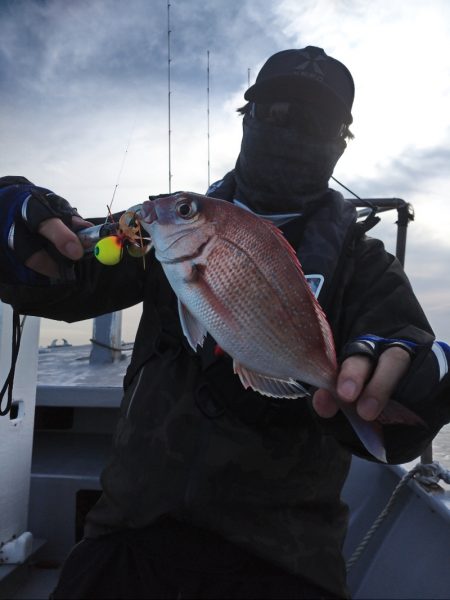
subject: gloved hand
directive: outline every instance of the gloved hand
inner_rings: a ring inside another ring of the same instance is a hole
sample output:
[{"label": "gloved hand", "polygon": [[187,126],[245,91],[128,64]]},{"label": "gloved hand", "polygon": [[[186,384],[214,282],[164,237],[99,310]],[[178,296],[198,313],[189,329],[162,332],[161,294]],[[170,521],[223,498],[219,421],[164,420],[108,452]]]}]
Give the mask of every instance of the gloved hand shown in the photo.
[{"label": "gloved hand", "polygon": [[[450,371],[450,347],[444,342],[435,341],[431,346],[422,345],[403,339],[382,338],[371,334],[367,334],[349,342],[344,348],[340,357],[341,363],[337,383],[337,392],[344,402],[356,402],[356,407],[360,416],[369,421],[378,418],[390,400],[395,395],[407,400],[410,408],[414,409],[419,402],[418,398],[427,398]],[[318,390],[314,396],[313,403],[317,413],[324,418],[333,417],[338,409],[336,402],[325,390]],[[400,389],[398,386],[406,374]]]},{"label": "gloved hand", "polygon": [[[377,419],[386,406],[399,383],[409,369],[414,353],[414,345],[398,340],[387,340],[373,336],[365,336],[348,343],[344,350],[336,384],[336,390],[342,402],[355,405],[357,412],[364,420],[371,421]],[[317,413],[324,418],[334,417],[340,406],[327,390],[320,389],[314,394],[313,405]]]},{"label": "gloved hand", "polygon": [[72,261],[80,259],[83,255],[83,248],[74,231],[92,225],[80,217],[75,209],[66,200],[47,189],[36,186],[23,177],[2,177],[0,181],[0,232],[1,278],[5,283],[16,284],[45,284],[51,281],[47,278],[70,279]]}]

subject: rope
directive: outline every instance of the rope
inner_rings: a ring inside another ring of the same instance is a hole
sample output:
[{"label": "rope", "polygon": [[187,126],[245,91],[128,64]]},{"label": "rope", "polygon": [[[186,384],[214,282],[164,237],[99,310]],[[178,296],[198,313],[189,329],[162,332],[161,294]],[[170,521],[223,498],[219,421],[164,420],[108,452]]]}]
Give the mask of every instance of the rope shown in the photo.
[{"label": "rope", "polygon": [[[23,316],[22,323],[20,320],[20,314],[14,310],[13,313],[12,339],[11,358],[11,362],[10,369],[0,393],[0,416],[7,416],[10,412],[13,401],[13,388],[16,365],[20,348],[20,344],[23,327],[27,316]],[[5,394],[7,394],[7,400],[4,408],[2,405]]]},{"label": "rope", "polygon": [[433,462],[429,464],[421,464],[416,466],[418,467],[415,479],[423,485],[428,486],[437,485],[440,479],[441,480],[450,485],[450,471],[444,468],[437,462]]},{"label": "rope", "polygon": [[403,477],[394,489],[389,500],[368,531],[349,559],[346,564],[347,571],[349,571],[360,557],[366,548],[370,540],[374,534],[381,525],[391,511],[400,492],[411,479],[416,479],[420,484],[428,486],[437,485],[441,479],[446,483],[450,484],[450,471],[446,470],[438,462],[434,462],[429,464],[418,464],[406,474]]}]

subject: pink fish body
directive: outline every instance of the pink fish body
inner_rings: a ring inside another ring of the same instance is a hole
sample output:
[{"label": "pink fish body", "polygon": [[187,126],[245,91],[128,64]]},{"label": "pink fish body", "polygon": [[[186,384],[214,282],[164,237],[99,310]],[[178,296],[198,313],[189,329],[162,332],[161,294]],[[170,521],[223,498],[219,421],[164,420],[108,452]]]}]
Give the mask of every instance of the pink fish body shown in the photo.
[{"label": "pink fish body", "polygon": [[[142,225],[150,234],[156,255],[179,302],[179,314],[184,333],[194,349],[202,345],[207,332],[213,337],[221,348],[233,358],[235,371],[243,384],[265,395],[277,397],[299,397],[308,394],[299,382],[326,389],[336,397],[335,388],[337,365],[332,333],[324,313],[310,289],[295,253],[278,228],[248,211],[228,202],[190,193],[182,192],[143,204],[140,212]],[[380,424],[364,421],[353,407],[338,403],[368,450],[381,461],[386,460]]]},{"label": "pink fish body", "polygon": [[311,291],[295,253],[278,228],[257,216],[228,202],[193,194],[180,193],[148,203],[153,215],[150,224],[142,223],[150,234],[159,260],[171,285],[179,300],[180,316],[184,332],[195,350],[208,331],[221,348],[234,359],[234,368],[245,387],[249,386],[265,395],[281,397],[298,397],[306,394],[296,380],[333,390],[336,374],[336,358],[331,330],[323,312]]}]

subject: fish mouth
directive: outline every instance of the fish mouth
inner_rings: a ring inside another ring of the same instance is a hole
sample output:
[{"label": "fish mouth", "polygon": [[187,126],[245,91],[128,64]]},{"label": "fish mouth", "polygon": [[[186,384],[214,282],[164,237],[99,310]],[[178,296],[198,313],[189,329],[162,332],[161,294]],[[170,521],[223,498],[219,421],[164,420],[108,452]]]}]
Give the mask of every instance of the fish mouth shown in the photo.
[{"label": "fish mouth", "polygon": [[158,217],[157,215],[156,208],[154,202],[148,200],[143,202],[140,208],[139,213],[139,220],[140,220],[147,224],[151,224],[156,221]]}]

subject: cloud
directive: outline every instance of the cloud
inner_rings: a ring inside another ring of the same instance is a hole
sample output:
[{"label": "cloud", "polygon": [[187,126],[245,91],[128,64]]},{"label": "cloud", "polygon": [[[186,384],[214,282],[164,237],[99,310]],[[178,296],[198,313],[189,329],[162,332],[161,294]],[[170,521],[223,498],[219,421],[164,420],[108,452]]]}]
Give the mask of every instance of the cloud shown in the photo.
[{"label": "cloud", "polygon": [[[133,203],[151,193],[167,191],[168,170],[167,109],[167,22],[166,3],[136,0],[126,3],[114,0],[82,0],[62,2],[51,0],[47,2],[12,2],[2,5],[2,18],[7,34],[0,39],[0,74],[9,81],[0,120],[3,137],[2,164],[8,173],[22,173],[72,199],[82,212],[104,211],[116,182],[126,149],[129,145],[117,197],[119,204],[133,195]],[[172,189],[206,190],[207,184],[206,73],[206,50],[210,48],[211,160],[211,178],[216,179],[233,166],[239,149],[240,121],[232,112],[243,102],[242,95],[246,86],[247,66],[253,58],[262,56],[268,32],[264,18],[268,11],[256,10],[253,3],[233,1],[217,6],[217,2],[171,2],[172,78],[171,98],[172,112]],[[257,42],[249,40],[249,29]],[[249,60],[242,68],[242,56]]]},{"label": "cloud", "polygon": [[[48,94],[49,87],[56,86],[53,93],[65,95],[80,92],[84,86],[107,84],[108,89],[125,88],[132,82],[140,91],[156,82],[167,82],[167,10],[165,1],[132,0],[125,2],[118,0],[76,0],[39,2],[26,0],[4,3],[1,9],[3,34],[0,43],[0,75],[13,84],[10,95],[31,90],[38,94]],[[216,0],[190,0],[190,2],[172,2],[170,12],[173,86],[205,86],[206,50],[210,49],[217,89],[226,89],[240,77],[242,82],[246,81],[247,67],[262,59],[276,42],[273,27],[267,28],[267,17],[271,12],[271,1],[261,0],[257,3],[232,0],[218,4]]]},{"label": "cloud", "polygon": [[407,3],[378,0],[369,3],[363,0],[321,0],[303,3],[301,10],[295,0],[285,0],[277,5],[277,12],[287,35],[299,45],[313,44],[323,46],[328,53],[345,63],[350,69],[355,80],[356,92],[353,110],[355,140],[339,166],[365,177],[377,175],[399,157],[412,150],[427,150],[439,146],[448,148],[448,134],[450,130],[450,114],[447,108],[450,101],[450,54],[447,49],[450,36],[450,4],[444,0],[432,0],[428,2],[413,0]]}]

